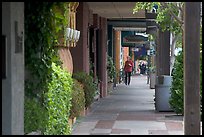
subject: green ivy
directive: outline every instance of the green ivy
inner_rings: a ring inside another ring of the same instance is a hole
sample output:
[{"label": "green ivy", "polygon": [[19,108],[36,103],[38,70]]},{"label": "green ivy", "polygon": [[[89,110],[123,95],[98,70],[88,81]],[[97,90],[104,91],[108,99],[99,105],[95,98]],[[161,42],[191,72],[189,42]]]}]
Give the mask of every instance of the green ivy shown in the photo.
[{"label": "green ivy", "polygon": [[[26,74],[25,89],[25,96],[33,99],[38,101],[39,105],[48,111],[47,119],[45,119],[43,113],[39,113],[39,109],[35,109],[37,104],[33,103],[25,104],[25,119],[27,119],[25,122],[25,131],[32,131],[36,129],[41,130],[42,134],[69,134],[69,126],[67,120],[69,115],[71,94],[71,80],[66,72],[59,67],[62,63],[59,56],[58,51],[56,47],[64,36],[65,29],[68,25],[69,21],[67,17],[68,15],[68,6],[69,2],[34,2],[25,2],[25,62]],[[38,113],[40,115],[36,115],[36,123],[38,123],[38,117],[42,117],[47,124],[42,130],[41,124],[33,126],[29,125],[32,121],[32,119],[29,119],[31,112],[34,114]]]},{"label": "green ivy", "polygon": [[38,97],[42,97],[42,94],[47,91],[47,79],[48,81],[50,75],[52,62],[54,62],[58,64],[61,64],[61,62],[56,49],[54,48],[55,44],[55,29],[52,23],[54,19],[54,14],[52,9],[53,7],[56,3],[50,2],[25,2],[25,65],[32,78],[33,79],[29,78],[26,82],[26,90],[27,94],[33,95],[37,95],[38,93]]},{"label": "green ivy", "polygon": [[68,119],[70,115],[71,101],[72,88],[73,82],[71,75],[65,70],[64,70],[59,66],[58,66],[54,63],[52,63],[52,67],[53,71],[51,75],[51,80],[48,84],[48,92],[45,93],[45,99],[46,97],[45,104],[44,104],[48,112],[48,124],[46,125],[46,129],[45,134],[50,135],[65,135],[70,134],[70,130],[71,131],[69,124],[68,126]]},{"label": "green ivy", "polygon": [[97,85],[94,81],[93,77],[90,75],[84,72],[77,72],[79,73],[75,73],[72,75],[74,76],[72,77],[76,79],[84,85],[85,99],[85,107],[87,108],[93,103],[95,95],[96,95],[97,87]]},{"label": "green ivy", "polygon": [[42,106],[36,98],[31,98],[25,97],[25,102],[24,115],[25,119],[24,117],[25,125],[24,123],[25,130],[25,134],[31,133],[31,132],[39,130],[42,132],[46,131],[45,130],[45,126],[47,121],[47,113],[46,109]]}]

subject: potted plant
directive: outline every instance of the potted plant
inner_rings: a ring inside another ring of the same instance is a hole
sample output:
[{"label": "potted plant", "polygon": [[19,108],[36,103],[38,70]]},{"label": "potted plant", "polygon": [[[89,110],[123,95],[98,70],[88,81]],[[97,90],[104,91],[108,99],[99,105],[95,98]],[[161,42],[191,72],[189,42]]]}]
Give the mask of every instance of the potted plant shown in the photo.
[{"label": "potted plant", "polygon": [[112,57],[108,55],[107,58],[108,56],[107,68],[108,82],[108,89],[107,89],[110,94],[111,90],[112,92],[114,79],[116,75],[116,70],[114,62],[113,63],[113,58]]}]

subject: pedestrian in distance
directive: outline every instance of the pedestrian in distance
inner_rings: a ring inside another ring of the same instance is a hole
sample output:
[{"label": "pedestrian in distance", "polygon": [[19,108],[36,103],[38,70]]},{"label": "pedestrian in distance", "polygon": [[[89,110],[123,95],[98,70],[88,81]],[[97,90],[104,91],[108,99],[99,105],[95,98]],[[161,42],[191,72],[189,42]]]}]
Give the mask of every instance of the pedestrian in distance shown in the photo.
[{"label": "pedestrian in distance", "polygon": [[128,85],[130,84],[132,71],[133,71],[133,61],[132,61],[130,56],[127,56],[127,59],[124,66],[125,78],[125,84]]}]

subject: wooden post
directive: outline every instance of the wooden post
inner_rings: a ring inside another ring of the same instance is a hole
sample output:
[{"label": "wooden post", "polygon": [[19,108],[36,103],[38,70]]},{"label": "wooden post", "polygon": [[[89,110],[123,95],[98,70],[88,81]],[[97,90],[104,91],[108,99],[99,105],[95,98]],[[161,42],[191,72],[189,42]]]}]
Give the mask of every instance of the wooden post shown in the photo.
[{"label": "wooden post", "polygon": [[157,60],[157,76],[162,75],[170,75],[170,33],[171,32],[167,31],[162,32],[159,28],[158,32],[157,41],[158,39],[157,44],[157,52],[156,56]]},{"label": "wooden post", "polygon": [[[115,35],[114,39],[115,53],[115,61],[116,71],[119,75],[120,70],[120,49],[121,49],[120,45],[120,41],[121,31],[119,31],[115,30],[114,33],[115,33],[114,37]],[[118,74],[116,77],[116,83],[120,82],[119,81],[119,76]]]},{"label": "wooden post", "polygon": [[185,3],[184,14],[184,66],[184,134],[187,135],[200,135],[200,9],[201,3],[199,2],[187,2]]}]

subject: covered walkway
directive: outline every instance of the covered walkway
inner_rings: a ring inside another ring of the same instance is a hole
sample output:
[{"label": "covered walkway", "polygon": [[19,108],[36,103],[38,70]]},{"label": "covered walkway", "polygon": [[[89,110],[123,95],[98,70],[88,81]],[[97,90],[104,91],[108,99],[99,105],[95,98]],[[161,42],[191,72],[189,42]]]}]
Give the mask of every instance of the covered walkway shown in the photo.
[{"label": "covered walkway", "polygon": [[117,86],[115,90],[108,96],[97,101],[92,105],[90,113],[87,115],[78,119],[73,128],[72,135],[81,135],[79,134],[88,135],[118,135],[122,134],[129,135],[161,135],[159,134],[166,135],[184,135],[183,128],[183,116],[178,116],[172,112],[156,112],[154,104],[154,95],[155,90],[149,88],[149,84],[147,84],[147,76],[141,76],[137,75],[132,77],[131,85],[129,86],[122,84]]}]

